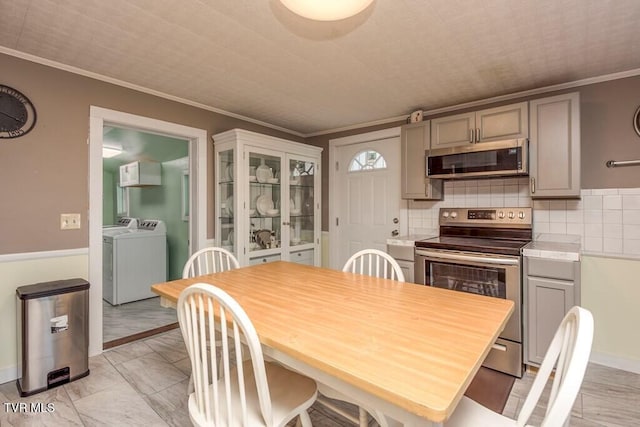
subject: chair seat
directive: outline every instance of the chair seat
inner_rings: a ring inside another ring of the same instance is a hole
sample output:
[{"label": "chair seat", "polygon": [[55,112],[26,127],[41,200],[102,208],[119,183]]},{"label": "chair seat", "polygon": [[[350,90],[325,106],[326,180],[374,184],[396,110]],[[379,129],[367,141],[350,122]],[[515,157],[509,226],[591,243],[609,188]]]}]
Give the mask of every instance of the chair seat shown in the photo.
[{"label": "chair seat", "polygon": [[479,427],[514,427],[518,425],[515,420],[508,418],[487,408],[467,397],[463,396],[456,408],[453,414],[444,424],[445,427],[468,427],[472,426]]},{"label": "chair seat", "polygon": [[[283,426],[300,412],[301,408],[308,408],[314,403],[317,393],[317,387],[315,381],[274,363],[265,362],[267,382],[272,402],[273,419],[271,423],[266,423],[261,414],[253,369],[251,360],[246,360],[243,364],[243,373],[247,406],[248,420],[246,426]],[[233,402],[233,422],[229,425],[225,421],[214,427],[245,427],[242,421],[242,409],[239,400]],[[195,408],[196,404],[195,392],[189,396],[189,413],[195,425],[206,425],[204,419],[198,419],[199,411]],[[231,369],[231,388],[235,396],[239,395],[236,369]],[[226,405],[225,394],[221,393],[220,410],[226,412]],[[224,379],[220,379],[217,384],[220,390],[224,389],[225,385]],[[212,386],[210,386],[210,395],[213,396]],[[227,417],[220,417],[224,420]]]}]

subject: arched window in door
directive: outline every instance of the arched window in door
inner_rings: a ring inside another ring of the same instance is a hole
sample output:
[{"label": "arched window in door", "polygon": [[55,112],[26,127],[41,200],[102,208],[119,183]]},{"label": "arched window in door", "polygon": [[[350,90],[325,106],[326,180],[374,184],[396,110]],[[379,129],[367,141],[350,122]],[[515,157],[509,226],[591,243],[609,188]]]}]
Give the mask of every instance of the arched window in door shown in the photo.
[{"label": "arched window in door", "polygon": [[367,150],[359,153],[354,156],[351,161],[349,167],[349,172],[372,171],[370,170],[386,169],[387,165],[385,160],[383,156],[378,152],[374,150]]}]

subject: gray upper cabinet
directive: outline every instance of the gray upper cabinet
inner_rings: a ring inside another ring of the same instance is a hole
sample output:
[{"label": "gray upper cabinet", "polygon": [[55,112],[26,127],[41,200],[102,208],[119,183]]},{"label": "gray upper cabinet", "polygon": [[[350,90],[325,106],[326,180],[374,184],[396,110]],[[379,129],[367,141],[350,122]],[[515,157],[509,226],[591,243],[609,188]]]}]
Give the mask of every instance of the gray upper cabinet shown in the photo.
[{"label": "gray upper cabinet", "polygon": [[530,150],[530,172],[531,194],[532,198],[555,198],[580,197],[580,106],[579,93],[569,93],[530,101],[530,121],[531,127]]},{"label": "gray upper cabinet", "polygon": [[513,104],[461,114],[432,119],[431,130],[431,148],[438,148],[458,146],[468,144],[520,138],[528,138],[528,106],[527,102]]},{"label": "gray upper cabinet", "polygon": [[403,199],[424,200],[442,199],[442,180],[432,179],[426,178],[426,154],[430,147],[430,121],[423,121],[402,126],[401,131],[401,191]]}]

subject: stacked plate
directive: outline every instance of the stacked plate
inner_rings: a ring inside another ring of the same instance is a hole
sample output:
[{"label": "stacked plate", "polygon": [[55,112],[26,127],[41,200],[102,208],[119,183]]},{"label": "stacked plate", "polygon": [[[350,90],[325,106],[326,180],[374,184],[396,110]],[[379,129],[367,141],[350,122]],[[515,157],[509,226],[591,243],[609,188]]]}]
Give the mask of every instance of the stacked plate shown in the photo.
[{"label": "stacked plate", "polygon": [[267,215],[268,211],[273,209],[274,207],[274,203],[272,199],[268,196],[266,195],[260,195],[256,200],[256,208],[258,212],[262,215]]}]

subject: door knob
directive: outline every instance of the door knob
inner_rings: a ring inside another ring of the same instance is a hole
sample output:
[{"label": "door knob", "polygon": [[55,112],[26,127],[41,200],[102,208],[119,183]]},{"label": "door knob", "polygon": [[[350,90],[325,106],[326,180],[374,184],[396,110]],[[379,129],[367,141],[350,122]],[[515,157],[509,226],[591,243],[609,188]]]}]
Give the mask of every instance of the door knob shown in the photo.
[{"label": "door knob", "polygon": [[393,235],[394,237],[399,235],[399,231],[397,230],[393,230],[391,233],[392,237]]},{"label": "door knob", "polygon": [[397,218],[393,218],[393,220],[392,220],[394,224],[398,224],[399,223],[399,219],[396,217]]}]

